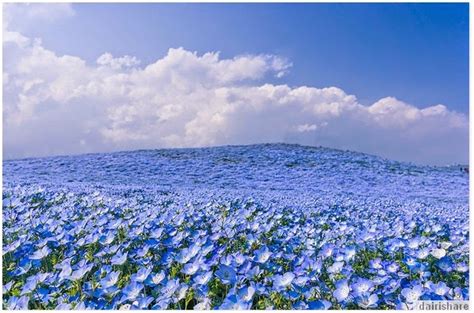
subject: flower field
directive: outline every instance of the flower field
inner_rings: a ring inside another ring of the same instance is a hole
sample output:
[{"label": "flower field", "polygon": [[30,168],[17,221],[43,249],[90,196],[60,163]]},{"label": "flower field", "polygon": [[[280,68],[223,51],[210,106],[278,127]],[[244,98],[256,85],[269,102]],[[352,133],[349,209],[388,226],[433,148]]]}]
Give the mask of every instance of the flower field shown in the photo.
[{"label": "flower field", "polygon": [[429,167],[391,161],[359,153],[291,145],[275,144],[194,149],[154,150],[3,161],[3,309],[357,309],[410,309],[416,300],[468,300],[469,260],[468,175],[455,167]]}]

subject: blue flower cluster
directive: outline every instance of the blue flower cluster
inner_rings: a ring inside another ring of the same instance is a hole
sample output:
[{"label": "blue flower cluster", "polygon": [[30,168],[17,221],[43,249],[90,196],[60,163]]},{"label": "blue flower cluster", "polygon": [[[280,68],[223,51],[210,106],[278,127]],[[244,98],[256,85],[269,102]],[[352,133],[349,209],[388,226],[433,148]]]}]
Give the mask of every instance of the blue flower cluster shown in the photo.
[{"label": "blue flower cluster", "polygon": [[449,300],[468,300],[469,271],[468,176],[455,168],[417,166],[350,152],[285,145],[259,145],[207,149],[165,150],[4,161],[3,218],[3,308],[8,309],[364,309],[407,309],[420,299]]}]

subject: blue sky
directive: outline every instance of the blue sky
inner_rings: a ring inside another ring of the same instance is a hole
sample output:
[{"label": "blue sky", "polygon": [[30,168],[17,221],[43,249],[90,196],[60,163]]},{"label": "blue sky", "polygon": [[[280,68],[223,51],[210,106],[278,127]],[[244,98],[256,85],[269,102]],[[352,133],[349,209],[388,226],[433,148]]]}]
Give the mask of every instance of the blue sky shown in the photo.
[{"label": "blue sky", "polygon": [[221,51],[223,58],[248,53],[270,53],[287,57],[294,65],[285,80],[289,85],[337,86],[352,94],[356,94],[362,103],[369,104],[384,96],[395,95],[402,100],[420,107],[441,103],[457,111],[468,113],[468,4],[219,4],[83,4],[73,6],[76,13],[73,17],[50,24],[31,25],[26,34],[35,37],[41,37],[45,46],[59,53],[77,55],[91,63],[106,50],[115,55],[135,55],[145,63],[151,63],[164,56],[170,47],[180,47],[200,53],[211,51]]},{"label": "blue sky", "polygon": [[4,128],[4,157],[9,158],[124,150],[285,142],[352,150],[373,154],[392,159],[427,164],[468,163],[468,4],[71,4],[58,4],[11,4],[4,6],[3,46]]}]

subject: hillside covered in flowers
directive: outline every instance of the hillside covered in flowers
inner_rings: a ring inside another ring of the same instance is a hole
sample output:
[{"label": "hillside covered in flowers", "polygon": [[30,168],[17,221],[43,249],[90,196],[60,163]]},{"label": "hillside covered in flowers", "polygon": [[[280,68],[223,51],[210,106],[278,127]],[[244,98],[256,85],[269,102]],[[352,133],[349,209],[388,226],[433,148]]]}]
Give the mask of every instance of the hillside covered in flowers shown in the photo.
[{"label": "hillside covered in flowers", "polygon": [[397,162],[355,152],[281,144],[188,149],[150,150],[3,161],[3,308],[8,309],[268,309],[350,309],[354,308],[407,309],[420,299],[449,300],[468,300],[469,275],[468,271],[469,241],[468,174],[456,167],[429,167]]}]

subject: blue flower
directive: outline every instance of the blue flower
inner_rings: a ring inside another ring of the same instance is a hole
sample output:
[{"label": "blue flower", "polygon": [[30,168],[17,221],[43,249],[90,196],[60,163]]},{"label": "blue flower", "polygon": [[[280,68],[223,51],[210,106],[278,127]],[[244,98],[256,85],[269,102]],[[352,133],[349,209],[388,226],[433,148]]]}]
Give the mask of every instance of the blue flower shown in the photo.
[{"label": "blue flower", "polygon": [[164,272],[162,271],[158,272],[160,273],[156,273],[156,274],[151,276],[151,282],[156,285],[160,284],[164,279],[166,276]]},{"label": "blue flower", "polygon": [[61,281],[67,278],[71,275],[72,271],[72,269],[70,265],[70,262],[67,262],[57,267],[61,269],[61,271],[58,276],[59,280]]},{"label": "blue flower", "polygon": [[183,273],[187,275],[193,275],[199,270],[201,263],[197,261],[196,261],[192,263],[185,264],[182,270]]},{"label": "blue flower", "polygon": [[262,264],[267,262],[267,261],[270,257],[272,254],[266,246],[260,249],[255,251],[255,256],[254,258],[255,262],[262,263]]},{"label": "blue flower", "polygon": [[36,289],[38,281],[36,276],[33,276],[28,278],[24,286],[23,287],[20,295],[24,295],[32,292]]},{"label": "blue flower", "polygon": [[48,246],[44,246],[44,247],[35,251],[30,257],[31,260],[40,260],[48,256],[51,251]]},{"label": "blue flower", "polygon": [[359,296],[370,292],[373,288],[374,286],[373,282],[367,279],[362,278],[358,278],[358,280],[350,286],[353,291],[355,296]]},{"label": "blue flower", "polygon": [[142,267],[137,273],[132,275],[131,277],[131,281],[142,282],[144,282],[148,277],[152,270],[152,268],[150,267]]},{"label": "blue flower", "polygon": [[309,280],[309,277],[305,276],[300,276],[296,278],[293,283],[298,286],[301,287],[305,286]]},{"label": "blue flower", "polygon": [[435,284],[433,282],[429,287],[431,291],[440,296],[444,296],[445,295],[449,292],[450,288],[444,282],[440,282]]},{"label": "blue flower", "polygon": [[332,305],[331,302],[330,302],[326,300],[315,300],[317,301],[312,301],[308,302],[308,308],[311,310],[326,310],[330,309]]},{"label": "blue flower", "polygon": [[123,296],[121,300],[121,302],[129,300],[135,300],[140,294],[143,288],[143,285],[137,282],[132,282],[126,286],[122,291]]},{"label": "blue flower", "polygon": [[332,274],[341,272],[342,269],[344,265],[344,262],[342,261],[340,262],[335,262],[330,266],[327,268],[327,272]]},{"label": "blue flower", "polygon": [[212,271],[209,271],[197,276],[194,279],[195,284],[200,285],[207,285],[207,284],[210,280],[212,277]]},{"label": "blue flower", "polygon": [[375,294],[360,294],[356,299],[357,304],[362,308],[365,309],[369,309],[376,308],[379,300],[378,296]]},{"label": "blue flower", "polygon": [[55,308],[55,310],[69,310],[71,309],[71,305],[67,303],[60,303],[62,304],[58,304]]},{"label": "blue flower", "polygon": [[225,299],[219,308],[219,310],[249,310],[252,303],[243,301],[237,298],[236,295],[231,295]]},{"label": "blue flower", "polygon": [[179,282],[178,279],[170,279],[165,286],[160,289],[161,296],[165,298],[169,298],[170,297],[175,293],[179,286]]},{"label": "blue flower", "polygon": [[147,309],[149,305],[153,302],[154,298],[150,296],[146,297],[141,297],[137,299],[139,300],[134,301],[131,307],[132,310],[142,310]]},{"label": "blue flower", "polygon": [[9,292],[10,291],[13,284],[13,281],[10,281],[10,282],[4,285],[3,286],[3,294],[5,294]]},{"label": "blue flower", "polygon": [[283,289],[291,285],[292,282],[295,277],[295,274],[291,272],[288,272],[282,275],[275,275],[273,278],[273,286],[278,290]]},{"label": "blue flower", "polygon": [[120,272],[112,272],[110,273],[102,279],[100,281],[101,286],[105,289],[115,285],[118,281],[119,275],[120,277]]},{"label": "blue flower", "polygon": [[236,279],[237,279],[235,270],[231,267],[226,265],[221,264],[215,274],[220,280],[222,283],[227,284],[233,285],[236,281]]},{"label": "blue flower", "polygon": [[455,265],[455,270],[459,272],[463,272],[464,273],[469,271],[469,267],[466,263],[462,262]]},{"label": "blue flower", "polygon": [[417,285],[411,288],[406,288],[402,289],[401,294],[405,299],[407,303],[412,303],[418,300],[423,294],[423,288],[421,285]]},{"label": "blue flower", "polygon": [[111,259],[111,264],[114,265],[120,265],[124,264],[127,260],[128,253],[126,251],[125,253],[121,253],[117,254],[113,257]]},{"label": "blue flower", "polygon": [[336,283],[336,288],[333,293],[333,295],[340,304],[342,302],[349,297],[350,289],[347,280],[341,280]]},{"label": "blue flower", "polygon": [[255,288],[252,286],[245,286],[237,290],[237,296],[240,301],[247,302],[247,303],[252,301],[253,298],[255,293]]},{"label": "blue flower", "polygon": [[84,263],[84,265],[80,267],[73,272],[69,278],[69,279],[74,281],[82,279],[83,276],[91,270],[93,266],[92,264],[86,265]]},{"label": "blue flower", "polygon": [[442,271],[447,272],[451,272],[453,269],[454,264],[451,258],[447,256],[441,258],[437,261],[437,265]]},{"label": "blue flower", "polygon": [[28,310],[29,297],[27,296],[23,296],[19,298],[15,296],[11,296],[8,301],[6,306],[8,310]]}]

